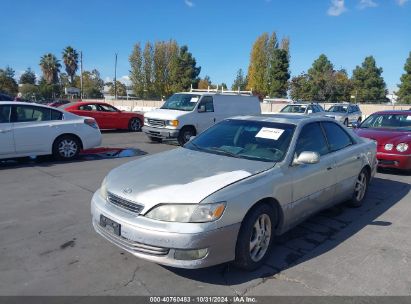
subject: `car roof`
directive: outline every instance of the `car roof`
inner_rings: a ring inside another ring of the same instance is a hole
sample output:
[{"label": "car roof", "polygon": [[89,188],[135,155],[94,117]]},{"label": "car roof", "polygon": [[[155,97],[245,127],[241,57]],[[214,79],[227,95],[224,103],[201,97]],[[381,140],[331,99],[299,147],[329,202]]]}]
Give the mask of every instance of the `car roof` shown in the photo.
[{"label": "car roof", "polygon": [[[4,101],[0,104],[3,105],[18,105],[35,106],[56,110],[56,109],[58,110],[59,108],[52,107],[45,105],[32,102],[28,102],[10,101]],[[61,112],[61,109],[60,110]]]},{"label": "car roof", "polygon": [[242,120],[257,121],[272,122],[290,124],[296,125],[303,124],[310,122],[325,121],[335,121],[334,119],[324,116],[309,116],[290,114],[260,114],[262,115],[239,116],[231,117],[230,119]]},{"label": "car roof", "polygon": [[387,110],[383,111],[379,111],[372,114],[370,115],[379,114],[404,114],[411,115],[411,110]]}]

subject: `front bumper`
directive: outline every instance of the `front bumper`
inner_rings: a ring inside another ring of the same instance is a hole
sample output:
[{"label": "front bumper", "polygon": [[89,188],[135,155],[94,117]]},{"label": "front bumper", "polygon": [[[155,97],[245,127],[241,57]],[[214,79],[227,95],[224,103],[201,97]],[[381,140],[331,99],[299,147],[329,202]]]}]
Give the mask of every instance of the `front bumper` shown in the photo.
[{"label": "front bumper", "polygon": [[177,138],[179,134],[179,130],[177,129],[173,129],[161,128],[148,126],[144,126],[143,125],[142,130],[147,136],[152,137],[164,139],[170,139]]},{"label": "front bumper", "polygon": [[393,168],[405,170],[411,170],[411,154],[407,155],[395,154],[391,153],[377,152],[378,166],[382,168]]},{"label": "front bumper", "polygon": [[[139,258],[160,264],[180,268],[187,268],[191,269],[200,268],[211,266],[234,260],[237,237],[240,227],[240,223],[208,231],[198,232],[193,233],[177,231],[160,231],[147,225],[147,220],[142,216],[135,215],[131,221],[129,213],[106,202],[97,191],[93,196],[91,204],[92,221],[95,231],[109,241]],[[192,250],[195,249],[208,249],[207,255],[201,259],[193,260],[179,260],[174,258],[175,250]],[[99,223],[101,214],[121,225],[121,236],[118,236],[102,227]]]}]

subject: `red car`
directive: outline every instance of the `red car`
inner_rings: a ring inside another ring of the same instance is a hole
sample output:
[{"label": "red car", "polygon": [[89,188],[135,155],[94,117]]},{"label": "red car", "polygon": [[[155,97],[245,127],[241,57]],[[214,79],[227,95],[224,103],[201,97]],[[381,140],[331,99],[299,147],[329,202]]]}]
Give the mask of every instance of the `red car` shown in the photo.
[{"label": "red car", "polygon": [[109,104],[101,102],[75,102],[59,107],[67,111],[73,113],[77,115],[91,117],[95,119],[100,129],[123,129],[133,131],[140,131],[143,125],[144,118],[141,113],[132,112],[128,112],[122,111]]},{"label": "red car", "polygon": [[395,168],[405,170],[411,170],[411,111],[383,111],[381,112],[377,112],[368,117],[363,123],[355,127],[355,131],[359,136],[375,140],[377,143],[377,151],[378,167]]}]

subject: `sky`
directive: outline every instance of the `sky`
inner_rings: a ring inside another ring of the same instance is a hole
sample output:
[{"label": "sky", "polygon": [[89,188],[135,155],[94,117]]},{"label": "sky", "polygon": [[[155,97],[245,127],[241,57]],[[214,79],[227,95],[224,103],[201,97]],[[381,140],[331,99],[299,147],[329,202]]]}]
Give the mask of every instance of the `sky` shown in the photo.
[{"label": "sky", "polygon": [[383,76],[390,91],[396,90],[406,59],[411,51],[411,0],[179,0],[6,0],[0,1],[1,12],[8,12],[0,20],[0,69],[9,66],[16,70],[16,78],[29,66],[40,76],[39,60],[43,54],[51,52],[61,59],[62,49],[69,45],[82,52],[84,70],[98,69],[103,79],[109,80],[114,77],[114,54],[118,52],[117,78],[126,81],[130,69],[128,58],[135,43],[139,42],[143,45],[148,41],[175,39],[180,45],[187,45],[201,69],[201,77],[208,75],[213,83],[225,83],[231,85],[239,68],[247,71],[251,48],[256,38],[263,33],[275,31],[280,38],[286,36],[290,37],[291,75],[295,76],[309,69],[315,59],[323,53],[330,59],[336,69],[345,68],[350,75],[355,67],[361,64],[366,56],[374,55],[378,66],[383,67]]}]

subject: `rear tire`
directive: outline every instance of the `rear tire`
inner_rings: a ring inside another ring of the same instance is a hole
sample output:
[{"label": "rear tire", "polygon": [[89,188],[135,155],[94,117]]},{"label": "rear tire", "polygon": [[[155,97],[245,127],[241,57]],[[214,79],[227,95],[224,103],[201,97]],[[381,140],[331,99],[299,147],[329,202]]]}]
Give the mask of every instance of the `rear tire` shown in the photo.
[{"label": "rear tire", "polygon": [[363,168],[357,178],[354,188],[353,195],[350,201],[349,202],[349,206],[356,208],[361,206],[363,203],[367,194],[368,186],[370,179],[369,171],[365,168]]},{"label": "rear tire", "polygon": [[142,122],[137,118],[131,118],[129,122],[129,131],[134,132],[142,131],[141,130],[142,126]]},{"label": "rear tire", "polygon": [[344,124],[347,128],[349,124],[348,119],[345,119],[343,124]]},{"label": "rear tire", "polygon": [[81,149],[81,143],[79,139],[73,136],[69,135],[64,135],[59,137],[58,137],[53,144],[52,153],[54,158],[60,160],[71,160],[77,158]]},{"label": "rear tire", "polygon": [[180,146],[182,146],[189,141],[191,137],[196,135],[196,132],[194,128],[192,127],[183,127],[180,131],[177,139]]},{"label": "rear tire", "polygon": [[153,137],[149,137],[150,141],[152,142],[161,143],[162,141],[162,139],[161,138]]},{"label": "rear tire", "polygon": [[272,247],[274,236],[274,229],[277,218],[275,211],[272,207],[266,204],[262,204],[256,206],[248,213],[243,221],[238,235],[236,247],[236,258],[234,264],[239,268],[249,271],[251,271],[261,267],[269,255]]}]

